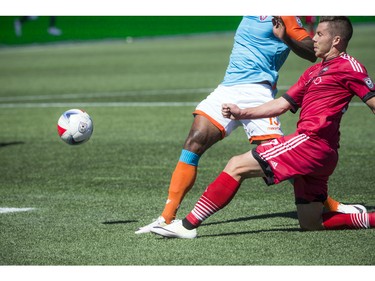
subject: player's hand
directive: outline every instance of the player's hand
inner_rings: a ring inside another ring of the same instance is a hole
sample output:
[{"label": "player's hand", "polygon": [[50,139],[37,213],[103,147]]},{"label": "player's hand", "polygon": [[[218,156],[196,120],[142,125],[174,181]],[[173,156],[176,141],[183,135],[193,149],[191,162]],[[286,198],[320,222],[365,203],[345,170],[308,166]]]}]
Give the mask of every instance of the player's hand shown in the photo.
[{"label": "player's hand", "polygon": [[241,110],[237,105],[228,103],[229,104],[222,104],[222,113],[223,117],[228,118],[234,120],[240,119],[239,118],[241,114]]},{"label": "player's hand", "polygon": [[286,28],[284,23],[281,17],[279,16],[273,16],[272,22],[273,24],[273,32],[276,37],[282,40],[287,36],[286,32]]}]

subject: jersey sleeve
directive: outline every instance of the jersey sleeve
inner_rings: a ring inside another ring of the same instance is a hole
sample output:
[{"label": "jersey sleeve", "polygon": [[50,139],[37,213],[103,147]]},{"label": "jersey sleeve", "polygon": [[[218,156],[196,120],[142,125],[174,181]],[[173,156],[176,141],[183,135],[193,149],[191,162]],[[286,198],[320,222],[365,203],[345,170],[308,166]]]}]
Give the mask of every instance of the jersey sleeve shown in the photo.
[{"label": "jersey sleeve", "polygon": [[355,95],[356,95],[364,102],[375,96],[375,86],[372,80],[369,76],[364,66],[359,67],[357,64],[356,69],[360,69],[360,71],[358,70],[347,72],[341,74],[341,78],[345,86]]},{"label": "jersey sleeve", "polygon": [[283,96],[292,106],[292,109],[290,110],[292,113],[296,113],[301,106],[302,104],[303,98],[305,94],[306,89],[305,85],[306,85],[309,78],[308,73],[310,73],[310,70],[316,66],[312,66],[305,71],[294,85],[290,87],[287,91]]},{"label": "jersey sleeve", "polygon": [[304,89],[304,79],[302,75],[299,80],[292,86],[291,86],[283,96],[287,101],[291,104],[292,108],[290,111],[295,114],[301,106],[305,90]]},{"label": "jersey sleeve", "polygon": [[282,19],[286,28],[287,35],[297,41],[301,41],[307,37],[309,37],[309,35],[307,31],[303,28],[302,23],[298,17],[294,16],[281,16]]}]

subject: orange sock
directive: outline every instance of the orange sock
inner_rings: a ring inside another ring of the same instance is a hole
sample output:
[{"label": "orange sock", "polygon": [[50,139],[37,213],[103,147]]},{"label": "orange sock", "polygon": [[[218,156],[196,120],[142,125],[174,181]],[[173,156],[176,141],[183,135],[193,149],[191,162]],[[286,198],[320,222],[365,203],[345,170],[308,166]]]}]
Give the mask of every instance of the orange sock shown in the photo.
[{"label": "orange sock", "polygon": [[340,204],[339,202],[333,199],[332,199],[329,195],[324,203],[325,208],[332,212],[337,212],[339,204]]},{"label": "orange sock", "polygon": [[191,189],[194,184],[196,178],[197,172],[197,166],[192,165],[179,161],[172,175],[172,176],[168,192],[168,199],[164,209],[162,213],[163,218],[165,219],[168,224],[176,217],[177,209],[178,211],[179,206],[187,192]]}]

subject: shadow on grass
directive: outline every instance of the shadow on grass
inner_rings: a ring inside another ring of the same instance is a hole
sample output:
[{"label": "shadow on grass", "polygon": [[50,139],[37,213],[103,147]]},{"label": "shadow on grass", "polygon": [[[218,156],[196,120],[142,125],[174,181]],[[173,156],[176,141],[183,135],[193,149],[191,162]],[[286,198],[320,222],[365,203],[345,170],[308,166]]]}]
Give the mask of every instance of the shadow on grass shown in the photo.
[{"label": "shadow on grass", "polygon": [[136,220],[118,220],[116,221],[106,221],[101,223],[107,225],[118,224],[125,224],[139,222]]},{"label": "shadow on grass", "polygon": [[0,148],[6,147],[7,146],[16,145],[25,144],[25,142],[21,141],[16,141],[12,142],[1,142],[0,144]]},{"label": "shadow on grass", "polygon": [[273,229],[263,229],[247,231],[234,232],[222,233],[218,234],[198,235],[198,238],[217,237],[230,236],[244,235],[255,234],[271,232],[302,232],[304,231],[300,228],[277,228]]},{"label": "shadow on grass", "polygon": [[[297,212],[284,212],[282,213],[275,213],[258,215],[246,217],[243,217],[227,220],[217,222],[205,223],[200,226],[201,227],[229,223],[234,223],[254,220],[281,217],[288,218],[297,219]],[[233,232],[215,234],[199,235],[198,234],[198,238],[218,237],[231,236],[244,235],[264,233],[271,232],[302,232],[301,228],[297,227],[286,227],[284,228],[262,229],[245,231]],[[163,239],[165,238],[160,236],[159,238]]]},{"label": "shadow on grass", "polygon": [[[205,223],[200,226],[207,226],[220,224],[227,223],[232,223],[248,221],[262,219],[275,218],[280,217],[287,218],[298,219],[297,212],[285,212],[265,214],[252,216],[244,217],[217,222]],[[272,232],[302,232],[301,228],[297,228],[293,227],[294,228],[281,228],[267,229],[263,229],[247,231],[233,232],[216,234],[204,235],[199,235],[198,238],[213,237],[231,236],[240,235],[257,234],[261,233]]]},{"label": "shadow on grass", "polygon": [[[282,213],[276,213],[259,215],[246,217],[242,217],[223,221],[207,223],[202,224],[201,226],[207,226],[227,223],[238,222],[249,221],[259,219],[263,219],[280,217],[287,218],[298,219],[297,212],[284,212]],[[247,231],[233,232],[205,235],[199,235],[200,238],[207,237],[217,237],[226,236],[243,235],[263,233],[272,232],[303,232],[305,231],[298,227],[293,227],[291,228],[283,228],[263,229]],[[365,206],[368,211],[373,210],[375,206],[367,206],[361,203],[361,205]]]},{"label": "shadow on grass", "polygon": [[266,219],[270,218],[281,217],[288,218],[297,219],[297,212],[284,212],[282,213],[275,213],[259,215],[246,217],[241,217],[239,218],[222,221],[216,222],[206,223],[202,224],[202,226],[206,226],[219,224],[236,222],[240,222],[253,220],[260,219]]},{"label": "shadow on grass", "polygon": [[[216,222],[204,223],[200,227],[230,223],[234,223],[254,220],[263,219],[276,218],[278,217],[295,219],[298,220],[297,213],[296,211],[292,211],[286,212],[273,213],[243,217],[221,221]],[[204,235],[199,235],[200,238],[207,237],[234,236],[232,235],[243,235],[263,233],[272,232],[303,232],[302,228],[296,227],[289,228],[283,228],[263,229],[247,231],[233,232],[216,234]],[[119,220],[117,221],[106,221],[102,223],[108,225],[117,224],[125,224],[139,222],[136,220]],[[368,206],[361,204],[366,207],[368,211],[374,209],[374,206]]]}]

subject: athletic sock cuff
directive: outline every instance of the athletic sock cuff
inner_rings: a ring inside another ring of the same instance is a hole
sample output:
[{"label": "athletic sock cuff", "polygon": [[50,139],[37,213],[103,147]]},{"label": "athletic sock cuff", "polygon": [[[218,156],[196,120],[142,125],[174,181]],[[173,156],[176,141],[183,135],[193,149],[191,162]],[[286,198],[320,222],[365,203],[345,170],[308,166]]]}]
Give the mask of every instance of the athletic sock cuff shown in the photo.
[{"label": "athletic sock cuff", "polygon": [[183,149],[181,153],[179,161],[183,162],[190,165],[197,166],[198,166],[198,161],[199,163],[200,156],[194,153],[187,150]]},{"label": "athletic sock cuff", "polygon": [[182,224],[186,229],[191,230],[196,228],[200,225],[200,221],[199,221],[194,218],[194,223],[190,222],[188,218],[190,217],[188,216],[182,220]]}]

